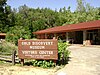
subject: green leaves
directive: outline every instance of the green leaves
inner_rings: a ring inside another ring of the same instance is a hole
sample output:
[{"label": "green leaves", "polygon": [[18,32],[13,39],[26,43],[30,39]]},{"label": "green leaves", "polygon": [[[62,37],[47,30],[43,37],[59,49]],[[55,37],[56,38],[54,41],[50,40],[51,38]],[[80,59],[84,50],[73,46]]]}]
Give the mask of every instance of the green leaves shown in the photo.
[{"label": "green leaves", "polygon": [[47,68],[55,67],[55,63],[51,60],[45,61],[47,60],[32,60],[34,61],[27,62],[26,61],[24,65],[32,65],[36,67]]},{"label": "green leaves", "polygon": [[59,42],[58,45],[58,64],[66,64],[68,61],[69,56],[71,52],[68,50],[67,49],[68,44],[67,43]]},{"label": "green leaves", "polygon": [[31,38],[30,37],[30,31],[29,30],[24,28],[25,27],[19,26],[14,26],[16,27],[11,27],[9,32],[7,33],[6,40],[10,42],[12,42],[17,45],[18,41],[18,39],[22,38],[27,39]]},{"label": "green leaves", "polygon": [[0,0],[0,7],[6,5],[6,1],[8,0]]},{"label": "green leaves", "polygon": [[6,41],[2,41],[2,43],[0,43],[0,53],[8,54],[12,54],[13,49],[14,50],[17,50],[17,46],[14,45]]}]

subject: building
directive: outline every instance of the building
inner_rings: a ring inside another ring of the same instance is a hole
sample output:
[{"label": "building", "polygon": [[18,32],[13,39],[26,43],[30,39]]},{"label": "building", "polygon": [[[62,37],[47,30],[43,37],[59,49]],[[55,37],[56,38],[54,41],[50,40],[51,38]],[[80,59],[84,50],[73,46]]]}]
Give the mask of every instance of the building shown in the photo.
[{"label": "building", "polygon": [[6,33],[0,33],[0,39],[5,39],[6,35]]},{"label": "building", "polygon": [[51,28],[43,30],[37,31],[38,32],[33,32],[33,34],[36,34],[38,39],[53,39],[51,38],[55,37],[59,39],[61,39],[70,43],[78,44],[91,45],[100,45],[100,20],[95,20],[97,21],[82,22],[84,23],[73,24],[61,26]]}]

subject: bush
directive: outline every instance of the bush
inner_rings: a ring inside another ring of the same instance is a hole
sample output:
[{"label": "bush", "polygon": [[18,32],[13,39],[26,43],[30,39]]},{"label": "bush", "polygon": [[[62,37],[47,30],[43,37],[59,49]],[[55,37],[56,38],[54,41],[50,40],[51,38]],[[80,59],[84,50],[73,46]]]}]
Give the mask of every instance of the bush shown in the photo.
[{"label": "bush", "polygon": [[3,40],[0,44],[0,53],[5,53],[10,54],[8,53],[12,54],[12,50],[17,50],[17,46],[15,46],[15,45],[10,43]]},{"label": "bush", "polygon": [[13,26],[15,27],[11,27],[9,31],[8,33],[7,31],[6,40],[6,41],[11,42],[16,45],[18,45],[18,39],[22,38],[26,39],[30,39],[31,36],[30,31],[29,29],[26,29],[21,26]]},{"label": "bush", "polygon": [[68,50],[67,49],[67,48],[69,44],[65,42],[66,43],[60,42],[58,44],[58,65],[64,64],[68,63],[68,59],[71,52]]},{"label": "bush", "polygon": [[50,60],[51,61],[41,60],[32,60],[34,61],[26,62],[25,61],[25,65],[31,65],[39,67],[46,68],[54,67],[55,65],[55,63],[54,62]]}]

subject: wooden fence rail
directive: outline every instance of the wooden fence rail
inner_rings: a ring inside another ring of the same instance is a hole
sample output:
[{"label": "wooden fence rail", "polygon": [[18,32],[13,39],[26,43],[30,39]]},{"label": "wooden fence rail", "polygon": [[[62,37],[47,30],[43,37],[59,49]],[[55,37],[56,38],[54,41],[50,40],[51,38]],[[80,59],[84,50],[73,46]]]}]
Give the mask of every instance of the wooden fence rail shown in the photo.
[{"label": "wooden fence rail", "polygon": [[16,51],[13,51],[12,54],[8,53],[0,53],[0,60],[11,62],[12,62],[13,65],[16,65],[14,64],[19,62],[19,59],[17,54],[16,56]]}]

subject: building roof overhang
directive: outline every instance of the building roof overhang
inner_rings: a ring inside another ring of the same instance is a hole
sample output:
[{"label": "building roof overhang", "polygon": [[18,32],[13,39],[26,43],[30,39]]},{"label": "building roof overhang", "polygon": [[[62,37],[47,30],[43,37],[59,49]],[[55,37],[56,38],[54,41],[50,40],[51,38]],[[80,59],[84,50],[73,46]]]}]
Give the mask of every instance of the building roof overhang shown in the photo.
[{"label": "building roof overhang", "polygon": [[0,36],[6,36],[6,33],[0,33]]},{"label": "building roof overhang", "polygon": [[54,28],[49,28],[47,29],[34,32],[32,33],[35,34],[44,34],[57,33],[68,32],[77,31],[90,30],[96,29],[100,29],[100,20],[96,20],[96,21],[82,22],[84,23],[73,24],[61,26],[53,27]]}]

